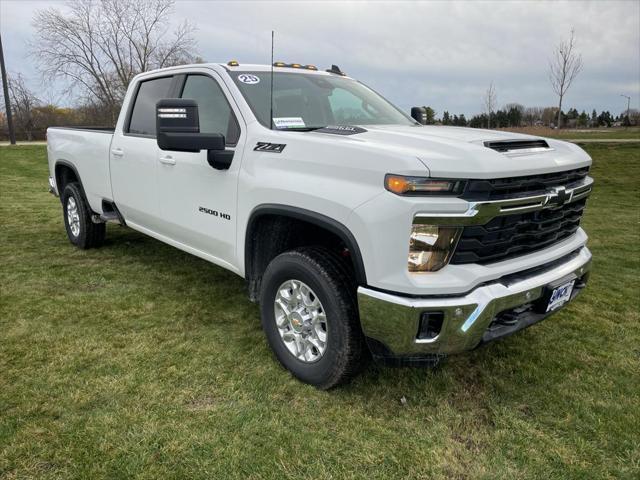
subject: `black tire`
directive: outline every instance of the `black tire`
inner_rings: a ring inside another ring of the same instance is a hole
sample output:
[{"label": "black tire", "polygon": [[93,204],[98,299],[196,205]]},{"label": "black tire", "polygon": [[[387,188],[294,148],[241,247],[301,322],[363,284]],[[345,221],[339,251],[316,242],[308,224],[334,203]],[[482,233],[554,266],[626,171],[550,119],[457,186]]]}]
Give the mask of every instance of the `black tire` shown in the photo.
[{"label": "black tire", "polygon": [[[63,216],[66,232],[71,243],[82,249],[96,248],[102,245],[104,241],[106,233],[106,227],[105,223],[94,223],[91,218],[92,212],[83,194],[79,183],[73,182],[65,186],[62,196],[62,202]],[[72,228],[69,221],[68,208],[75,203],[78,223]]]},{"label": "black tire", "polygon": [[[266,270],[262,280],[260,302],[262,325],[270,346],[280,363],[301,381],[311,384],[321,389],[329,389],[347,381],[360,371],[366,358],[366,352],[364,338],[359,322],[356,295],[356,283],[340,257],[321,247],[306,247],[281,254],[271,261]],[[326,349],[320,359],[311,363],[305,363],[290,352],[280,334],[276,322],[274,303],[279,286],[291,279],[303,282],[313,290],[322,305],[326,317],[327,331]]]}]

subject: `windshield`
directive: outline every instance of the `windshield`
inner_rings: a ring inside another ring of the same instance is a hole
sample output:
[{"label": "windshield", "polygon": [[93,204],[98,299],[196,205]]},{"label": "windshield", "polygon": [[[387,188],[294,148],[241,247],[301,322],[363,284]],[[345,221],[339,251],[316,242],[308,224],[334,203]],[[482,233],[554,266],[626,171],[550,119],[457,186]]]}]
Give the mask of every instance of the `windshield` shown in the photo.
[{"label": "windshield", "polygon": [[[277,129],[299,129],[303,130],[321,128],[328,125],[415,125],[415,123],[394,106],[364,85],[354,80],[341,77],[309,74],[277,72],[273,74],[273,127]],[[270,72],[231,72],[230,74],[260,123],[266,127],[272,128],[269,120],[270,108]]]}]

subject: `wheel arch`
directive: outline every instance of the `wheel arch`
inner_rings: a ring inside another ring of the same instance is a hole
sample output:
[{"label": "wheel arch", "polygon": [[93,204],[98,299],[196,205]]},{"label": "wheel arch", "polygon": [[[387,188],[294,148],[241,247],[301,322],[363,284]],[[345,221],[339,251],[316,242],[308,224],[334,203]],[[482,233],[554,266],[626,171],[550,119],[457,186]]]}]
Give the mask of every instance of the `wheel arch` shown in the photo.
[{"label": "wheel arch", "polygon": [[252,281],[262,274],[256,269],[257,251],[255,235],[257,227],[265,217],[277,217],[310,224],[317,228],[325,231],[339,239],[349,251],[349,255],[352,263],[355,278],[359,285],[367,285],[366,272],[361,252],[355,236],[345,225],[334,219],[320,213],[293,206],[278,204],[263,204],[254,208],[249,216],[245,236],[244,254],[245,264],[245,275],[250,285],[250,295],[253,300],[257,292],[252,291]]},{"label": "wheel arch", "polygon": [[86,198],[86,194],[82,182],[81,178],[75,166],[70,162],[66,160],[57,160],[54,167],[54,171],[56,186],[60,200],[62,201],[62,195],[66,184],[72,181],[76,181],[79,183],[80,189],[84,197]]}]

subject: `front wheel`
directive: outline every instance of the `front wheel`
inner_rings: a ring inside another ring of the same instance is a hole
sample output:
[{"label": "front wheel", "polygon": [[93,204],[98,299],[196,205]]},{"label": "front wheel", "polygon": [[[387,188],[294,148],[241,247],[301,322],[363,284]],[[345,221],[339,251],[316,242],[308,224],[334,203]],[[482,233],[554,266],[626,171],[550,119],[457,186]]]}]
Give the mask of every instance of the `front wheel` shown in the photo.
[{"label": "front wheel", "polygon": [[364,339],[359,323],[355,295],[355,284],[342,260],[330,251],[321,247],[299,249],[281,254],[270,263],[263,277],[260,300],[262,323],[268,342],[281,364],[301,380],[322,389],[328,389],[346,381],[359,371],[365,354]]},{"label": "front wheel", "polygon": [[70,242],[80,248],[85,249],[101,246],[104,242],[106,231],[106,227],[104,223],[94,223],[91,218],[91,209],[85,199],[79,184],[74,182],[66,185],[62,194],[63,216],[65,226]]}]

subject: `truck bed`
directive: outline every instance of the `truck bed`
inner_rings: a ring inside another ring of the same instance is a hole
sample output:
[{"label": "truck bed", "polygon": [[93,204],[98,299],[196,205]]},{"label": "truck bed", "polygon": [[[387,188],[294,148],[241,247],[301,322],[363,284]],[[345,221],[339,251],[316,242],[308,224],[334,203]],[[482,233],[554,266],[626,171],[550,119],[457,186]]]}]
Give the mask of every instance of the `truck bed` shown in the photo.
[{"label": "truck bed", "polygon": [[114,129],[105,127],[50,127],[47,131],[48,157],[51,172],[56,163],[65,164],[73,167],[81,180],[88,201],[95,212],[102,213],[102,198],[111,199],[112,195],[110,180],[109,159],[109,152]]},{"label": "truck bed", "polygon": [[49,127],[48,131],[53,129],[60,130],[74,130],[87,131],[99,133],[108,133],[113,134],[115,130],[115,127],[99,126],[60,126],[58,127]]}]

